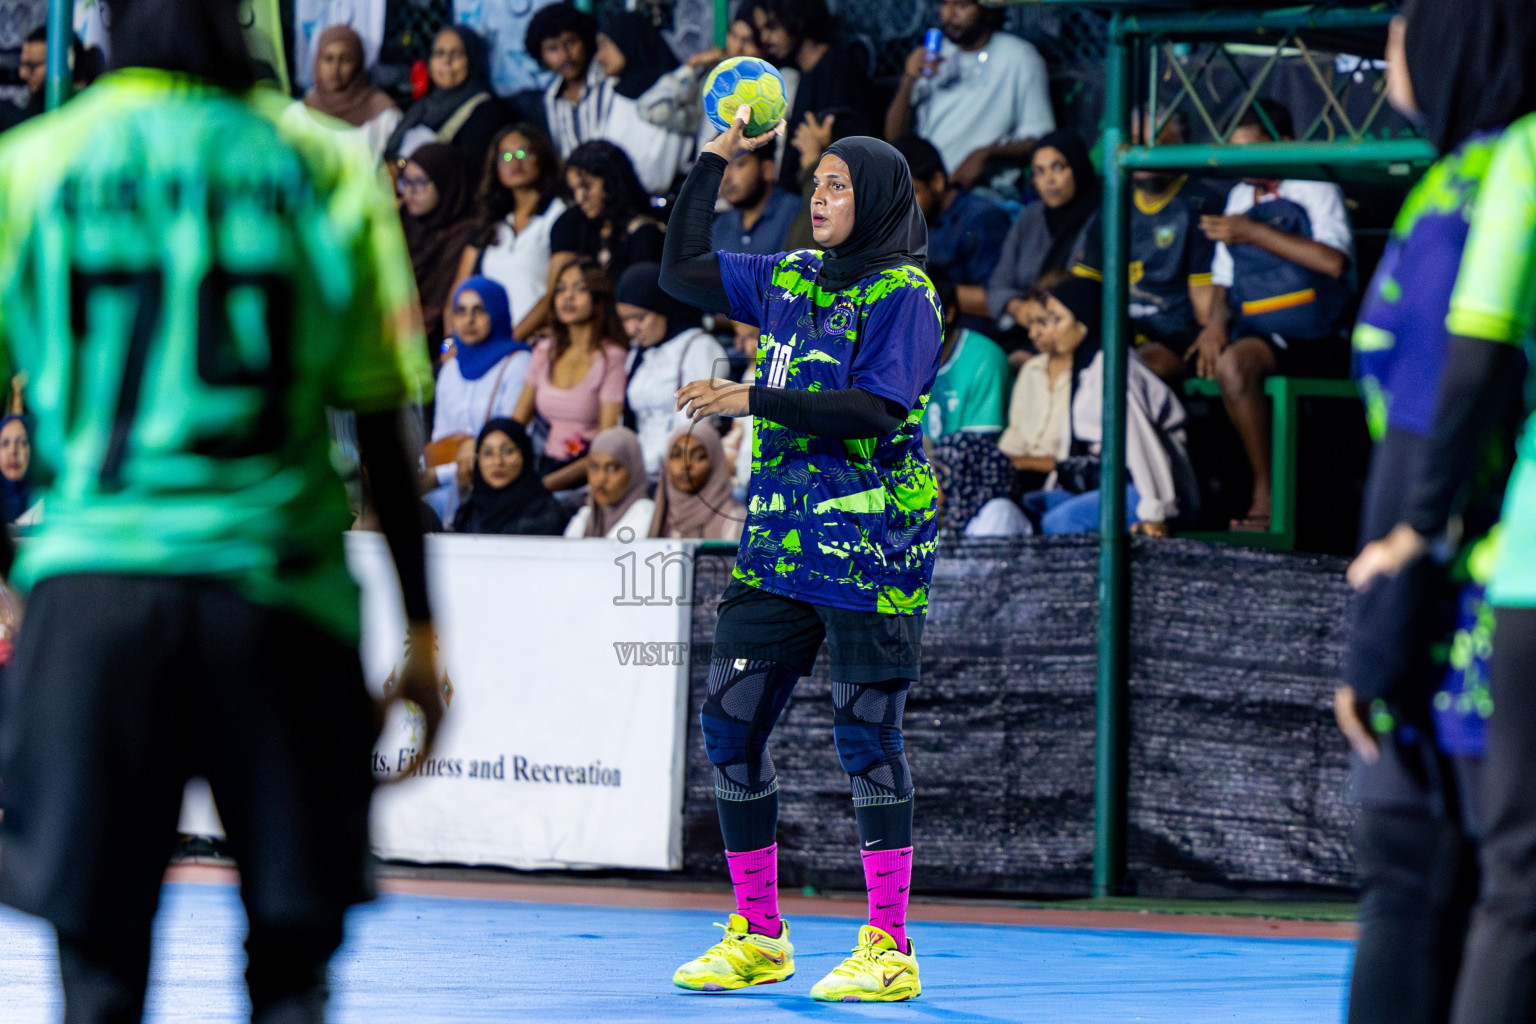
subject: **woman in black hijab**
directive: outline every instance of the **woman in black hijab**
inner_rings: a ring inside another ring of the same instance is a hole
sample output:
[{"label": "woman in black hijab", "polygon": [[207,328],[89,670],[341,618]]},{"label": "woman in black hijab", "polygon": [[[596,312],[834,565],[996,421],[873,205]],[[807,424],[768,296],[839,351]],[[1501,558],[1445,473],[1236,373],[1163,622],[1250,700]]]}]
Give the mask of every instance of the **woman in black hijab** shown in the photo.
[{"label": "woman in black hijab", "polygon": [[1031,175],[1041,201],[1025,207],[1005,240],[998,262],[986,289],[991,318],[1009,325],[1000,331],[999,340],[1009,352],[1027,347],[1027,331],[1016,328],[1023,305],[1038,280],[1050,271],[1068,269],[1092,216],[1100,206],[1098,180],[1086,147],[1076,134],[1063,129],[1043,137],[1037,145],[1031,160]]},{"label": "woman in black hijab", "polygon": [[[757,944],[774,959],[772,971],[735,967],[741,985],[781,979],[792,969],[793,950],[769,890],[756,892],[751,874],[772,869],[776,856],[777,780],[766,752],[767,730],[746,729],[748,723],[772,723],[824,638],[831,648],[834,714],[843,766],[849,774],[872,913],[853,956],[811,989],[813,999],[901,1001],[919,994],[918,966],[904,930],[912,861],[912,775],[900,742],[905,694],[918,677],[918,650],[937,543],[937,486],[921,445],[921,416],[935,379],[943,335],[938,300],[924,269],[928,235],[905,161],[891,145],[866,137],[843,139],[821,155],[810,205],[819,248],[764,256],[711,251],[713,208],[728,160],[773,141],[773,132],[746,139],[740,121],[704,149],[681,192],[665,242],[660,282],[674,297],[761,329],[756,385],[695,379],[677,392],[677,407],[697,420],[708,415],[755,416],[753,465],[746,522],[732,583],[721,598],[707,704],[701,718],[706,747],[717,764],[717,807],[739,905],[726,940]],[[720,983],[718,968],[708,955],[679,967],[673,982],[693,990]]]},{"label": "woman in black hijab", "polygon": [[485,423],[476,442],[470,494],[460,505],[453,523],[455,533],[559,536],[563,531],[570,516],[544,486],[533,468],[535,460],[531,442],[522,425],[511,419],[496,418]]},{"label": "woman in black hijab", "polygon": [[435,364],[437,352],[444,335],[443,317],[463,249],[472,240],[479,226],[473,212],[469,165],[460,150],[444,144],[429,144],[414,152],[396,184],[403,199],[401,218],[418,288],[424,321]]},{"label": "woman in black hijab", "polygon": [[445,27],[434,40],[429,65],[431,87],[425,96],[409,108],[385,147],[385,159],[398,169],[403,168],[403,160],[424,144],[435,142],[455,146],[476,166],[483,160],[495,133],[513,118],[491,87],[489,47],[478,34],[462,25]]}]

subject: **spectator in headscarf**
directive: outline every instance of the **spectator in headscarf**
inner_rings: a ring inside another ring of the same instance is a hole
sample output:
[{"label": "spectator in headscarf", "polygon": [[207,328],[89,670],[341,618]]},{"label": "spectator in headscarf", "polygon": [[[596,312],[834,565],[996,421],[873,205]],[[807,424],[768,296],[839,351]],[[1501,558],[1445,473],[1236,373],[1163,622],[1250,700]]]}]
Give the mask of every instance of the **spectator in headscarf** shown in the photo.
[{"label": "spectator in headscarf", "polygon": [[[764,54],[758,43],[752,17],[759,0],[746,0],[736,8],[727,32],[724,48],[714,47],[695,54],[681,65],[666,73],[637,100],[641,115],[656,125],[688,137],[700,137],[705,142],[719,132],[703,118],[702,85],[709,72],[723,60],[743,56],[763,58]],[[775,155],[765,154],[771,160]]]},{"label": "spectator in headscarf", "polygon": [[746,508],[733,496],[734,480],[733,468],[725,453],[720,435],[709,423],[677,427],[668,438],[666,455],[656,494],[654,515],[649,536],[656,538],[681,538],[734,541],[740,538],[746,518]]},{"label": "spectator in headscarf", "polygon": [[452,521],[457,492],[454,485],[456,464],[484,424],[499,417],[510,417],[521,395],[531,360],[530,347],[514,338],[507,295],[500,285],[484,277],[472,277],[456,290],[450,313],[454,331],[452,351],[445,359],[437,381],[431,443],[427,446],[426,459],[433,489],[429,500],[444,521]]},{"label": "spectator in headscarf", "polygon": [[578,510],[567,526],[564,535],[569,538],[619,538],[620,531],[627,528],[631,531],[630,539],[647,536],[655,511],[654,501],[645,497],[647,486],[639,440],[633,431],[621,426],[601,432],[592,442],[586,462],[589,490],[588,502]]},{"label": "spectator in headscarf", "polygon": [[436,349],[444,335],[444,310],[463,249],[473,237],[477,227],[471,211],[467,166],[461,152],[447,144],[428,144],[415,152],[396,183],[403,200],[402,222],[420,296],[429,343]]},{"label": "spectator in headscarf", "polygon": [[0,499],[6,524],[18,523],[33,508],[30,475],[31,453],[30,432],[27,422],[21,414],[9,414],[0,420]]},{"label": "spectator in headscarf", "polygon": [[662,225],[652,216],[649,201],[626,154],[618,147],[607,141],[592,141],[579,146],[567,160],[566,177],[573,204],[551,229],[551,245],[555,263],[568,263],[571,256],[588,256],[616,280],[633,263],[659,261],[664,238]]},{"label": "spectator in headscarf", "polygon": [[402,114],[392,99],[371,84],[362,40],[355,30],[345,25],[333,25],[322,32],[317,44],[312,73],[313,86],[304,97],[304,107],[345,123],[360,131],[377,158],[382,158],[385,146],[402,120]]},{"label": "spectator in headscarf", "polygon": [[675,428],[689,424],[689,417],[677,410],[676,393],[685,383],[702,378],[725,376],[726,355],[718,340],[700,328],[701,312],[669,296],[659,285],[660,264],[633,264],[619,280],[615,293],[616,309],[630,341],[626,390],[627,424],[639,435],[648,478],[656,480],[669,446],[668,435]]},{"label": "spectator in headscarf", "polygon": [[425,96],[408,109],[386,145],[385,156],[399,167],[404,159],[412,157],[421,146],[435,142],[455,146],[476,166],[488,149],[495,132],[512,118],[491,87],[488,46],[480,36],[461,25],[443,29],[434,40],[428,67],[431,87]]},{"label": "spectator in headscarf", "polygon": [[487,422],[476,438],[469,493],[459,506],[453,526],[456,533],[552,536],[561,535],[569,518],[568,513],[542,484],[535,469],[532,444],[521,424],[506,418],[494,418]]},{"label": "spectator in headscarf", "polygon": [[476,200],[480,233],[461,255],[458,275],[460,283],[478,273],[507,289],[515,338],[528,342],[548,319],[553,281],[566,262],[552,262],[551,236],[554,224],[568,209],[561,196],[564,175],[560,159],[547,136],[533,125],[521,124],[500,131],[487,156]]},{"label": "spectator in headscarf", "polygon": [[1004,241],[999,261],[987,285],[988,312],[1001,330],[995,336],[1017,366],[1028,356],[1027,329],[1020,326],[1026,299],[1040,278],[1050,271],[1068,269],[1090,219],[1099,206],[1098,180],[1085,145],[1074,133],[1064,130],[1051,133],[1038,142],[1031,161],[1032,180],[1041,200],[1024,208]]}]

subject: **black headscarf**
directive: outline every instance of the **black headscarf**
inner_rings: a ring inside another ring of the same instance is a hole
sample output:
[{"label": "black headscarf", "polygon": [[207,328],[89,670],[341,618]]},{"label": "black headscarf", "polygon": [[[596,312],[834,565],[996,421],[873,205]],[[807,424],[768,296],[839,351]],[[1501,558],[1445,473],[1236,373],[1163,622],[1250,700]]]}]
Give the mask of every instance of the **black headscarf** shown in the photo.
[{"label": "black headscarf", "polygon": [[1408,0],[1403,9],[1406,25],[1405,45],[1410,78],[1428,138],[1442,154],[1448,153],[1476,131],[1501,128],[1536,108],[1536,12],[1529,0]]},{"label": "black headscarf", "polygon": [[[558,503],[544,486],[534,467],[535,459],[532,443],[523,427],[513,419],[493,418],[486,423],[476,439],[476,456],[471,493],[458,509],[454,521],[454,530],[459,533],[517,535],[552,535],[561,531],[567,518]],[[517,477],[500,489],[492,488],[482,476],[478,462],[479,450],[488,435],[497,431],[504,433],[522,453],[523,468]]]},{"label": "black headscarf", "polygon": [[1049,294],[1061,302],[1086,329],[1084,338],[1074,351],[1070,387],[1074,398],[1080,372],[1087,368],[1102,347],[1102,315],[1103,293],[1101,284],[1090,279],[1072,275],[1049,289]]},{"label": "black headscarf", "polygon": [[421,126],[438,131],[459,108],[480,93],[493,93],[488,44],[477,33],[461,25],[452,25],[443,31],[451,31],[461,39],[466,53],[468,68],[465,81],[452,89],[440,89],[433,85],[427,94],[408,109],[387,143],[385,153],[392,157],[397,155],[405,135],[412,129]]},{"label": "black headscarf", "polygon": [[619,76],[615,88],[619,94],[631,99],[636,99],[657,82],[660,77],[678,66],[678,60],[650,19],[639,12],[621,11],[600,19],[598,30],[615,44],[625,57],[625,68]]},{"label": "black headscarf", "polygon": [[833,143],[824,154],[840,157],[851,171],[855,213],[853,229],[847,241],[825,253],[817,284],[825,290],[835,292],[848,288],[860,280],[884,270],[905,265],[926,269],[927,227],[916,199],[906,161],[893,146],[872,137],[855,136]]},{"label": "black headscarf", "polygon": [[110,35],[113,68],[147,67],[193,74],[231,91],[244,92],[260,79],[246,45],[236,0],[209,0],[191,5],[182,0],[113,0]]},{"label": "black headscarf", "polygon": [[635,306],[662,315],[667,322],[666,340],[688,329],[700,326],[701,314],[697,309],[673,297],[660,286],[659,279],[661,268],[656,262],[643,262],[629,266],[620,276],[615,289],[614,301]]},{"label": "black headscarf", "polygon": [[1098,178],[1087,149],[1079,136],[1068,130],[1059,130],[1046,135],[1037,142],[1035,152],[1045,148],[1052,148],[1060,152],[1073,172],[1075,189],[1073,198],[1061,207],[1046,208],[1044,216],[1052,240],[1042,270],[1065,269],[1073,254],[1072,250],[1083,227],[1100,206]]}]

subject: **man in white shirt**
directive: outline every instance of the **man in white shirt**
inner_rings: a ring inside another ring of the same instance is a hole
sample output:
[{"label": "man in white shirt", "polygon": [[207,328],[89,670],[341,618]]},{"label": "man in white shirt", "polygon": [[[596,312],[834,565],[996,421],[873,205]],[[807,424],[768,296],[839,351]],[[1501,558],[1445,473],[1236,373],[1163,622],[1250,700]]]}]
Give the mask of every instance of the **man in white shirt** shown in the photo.
[{"label": "man in white shirt", "polygon": [[1007,12],[1000,8],[983,7],[978,0],[943,0],[939,19],[944,36],[937,56],[920,46],[910,54],[885,120],[886,138],[892,142],[912,132],[929,141],[941,152],[950,181],[966,189],[978,185],[988,160],[1001,159],[1027,163],[1036,140],[1056,129],[1049,93],[1049,79],[1045,62],[1031,43],[998,30]]},{"label": "man in white shirt", "polygon": [[[1219,381],[1223,402],[1253,469],[1253,493],[1248,513],[1231,524],[1234,529],[1264,532],[1270,525],[1272,483],[1270,413],[1263,386],[1269,376],[1346,377],[1351,353],[1346,332],[1354,254],[1352,231],[1342,191],[1337,184],[1315,181],[1247,179],[1232,189],[1223,216],[1202,216],[1199,227],[1216,245],[1212,266],[1213,294],[1209,319],[1184,359],[1194,359],[1196,374]],[[1235,145],[1269,142],[1272,129],[1283,139],[1291,138],[1290,113],[1274,102],[1260,99],[1230,138]]]}]

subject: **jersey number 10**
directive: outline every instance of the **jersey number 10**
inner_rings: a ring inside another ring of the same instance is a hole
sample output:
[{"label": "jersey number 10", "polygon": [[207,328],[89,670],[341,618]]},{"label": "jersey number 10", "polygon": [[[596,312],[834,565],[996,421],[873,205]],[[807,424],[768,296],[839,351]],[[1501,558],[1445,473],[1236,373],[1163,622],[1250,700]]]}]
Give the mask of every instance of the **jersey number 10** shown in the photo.
[{"label": "jersey number 10", "polygon": [[[238,434],[201,438],[192,444],[192,453],[223,459],[268,454],[281,447],[286,433],[283,400],[291,375],[293,288],[289,278],[271,273],[233,273],[214,267],[202,278],[197,297],[196,363],[199,380],[211,386],[261,389],[263,405],[252,423]],[[160,269],[93,271],[75,270],[71,274],[71,324],[74,341],[74,375],[68,419],[70,433],[76,429],[84,381],[83,349],[90,334],[89,311],[92,293],[104,289],[120,290],[133,296],[134,310],[111,429],[97,480],[102,491],[122,490],[122,471],[144,384],[145,367],[153,343],[163,326],[164,276]],[[248,367],[234,338],[228,306],[231,295],[243,290],[254,290],[263,296],[268,354],[264,367]]]}]

